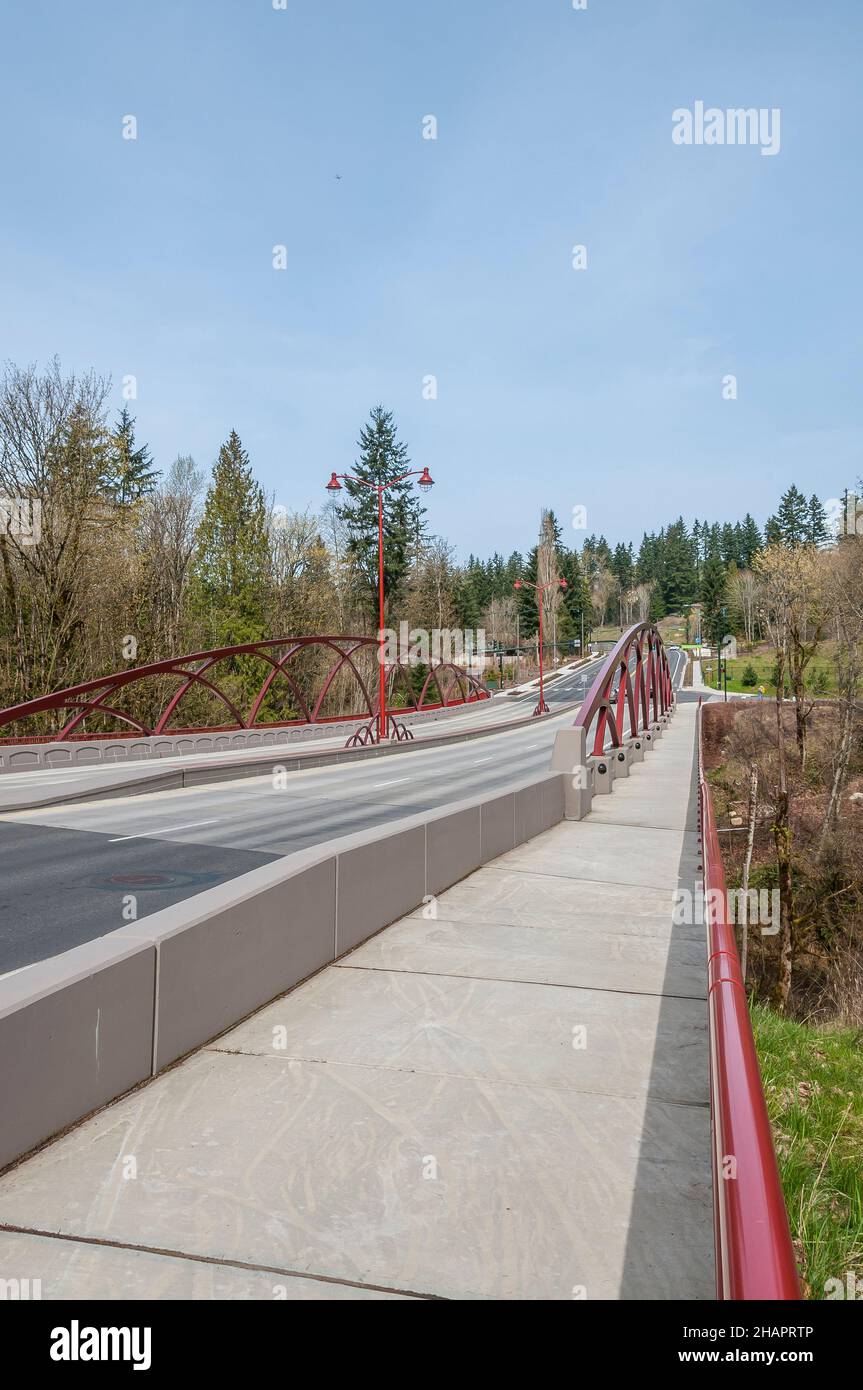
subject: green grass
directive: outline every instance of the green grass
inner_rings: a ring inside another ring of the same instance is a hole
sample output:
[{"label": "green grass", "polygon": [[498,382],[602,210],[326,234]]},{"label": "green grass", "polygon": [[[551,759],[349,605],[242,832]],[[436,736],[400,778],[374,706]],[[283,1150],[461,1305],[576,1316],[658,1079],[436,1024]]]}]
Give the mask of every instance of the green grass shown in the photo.
[{"label": "green grass", "polygon": [[[759,685],[764,687],[766,696],[775,696],[775,685],[771,679],[775,665],[775,657],[772,653],[768,655],[742,655],[728,662],[728,692],[757,694]],[[834,669],[829,661],[816,658],[810,663],[806,677],[808,693],[814,694],[813,683],[818,672],[822,671],[826,678],[825,697],[835,693]],[[713,658],[702,658],[702,675],[707,684],[718,688],[717,660]],[[750,664],[757,673],[757,680],[754,686],[745,686],[742,681],[744,671]]]},{"label": "green grass", "polygon": [[849,1271],[863,1282],[863,1034],[858,1030],[808,1026],[783,1018],[764,1005],[752,1005],[752,1018],[768,1109],[771,1120],[792,1233],[806,1297],[823,1300],[827,1279],[845,1280]]}]

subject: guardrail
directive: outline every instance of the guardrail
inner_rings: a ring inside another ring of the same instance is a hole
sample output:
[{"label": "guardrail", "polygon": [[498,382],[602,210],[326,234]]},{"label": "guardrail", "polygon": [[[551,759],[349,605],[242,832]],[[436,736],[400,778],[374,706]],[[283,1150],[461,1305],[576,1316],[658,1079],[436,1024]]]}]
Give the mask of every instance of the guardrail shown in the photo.
[{"label": "guardrail", "polygon": [[710,791],[705,778],[702,739],[703,708],[699,700],[698,725],[700,838],[702,842],[708,951],[708,1009],[711,1122],[717,1297],[724,1300],[795,1300],[801,1297],[796,1264],[762,1085],[733,925],[729,920],[726,886]]},{"label": "guardrail", "polygon": [[585,698],[575,722],[575,728],[584,727],[586,734],[596,719],[596,728],[592,753],[600,756],[605,749],[606,735],[610,735],[612,746],[618,749],[628,737],[636,737],[669,710],[674,700],[668,657],[659,631],[653,623],[644,620],[626,630],[607,657]]}]

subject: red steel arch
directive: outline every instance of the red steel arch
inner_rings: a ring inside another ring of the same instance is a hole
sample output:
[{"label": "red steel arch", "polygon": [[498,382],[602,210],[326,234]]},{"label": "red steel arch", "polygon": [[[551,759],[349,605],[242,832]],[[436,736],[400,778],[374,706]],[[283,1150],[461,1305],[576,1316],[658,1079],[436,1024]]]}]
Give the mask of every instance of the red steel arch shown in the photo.
[{"label": "red steel arch", "polygon": [[[380,649],[377,636],[333,636],[316,634],[308,637],[271,639],[188,654],[124,670],[100,679],[88,681],[0,710],[0,730],[34,715],[61,712],[71,715],[57,734],[26,736],[32,741],[91,737],[80,729],[88,717],[110,717],[143,736],[166,734],[169,723],[190,691],[202,686],[223,703],[233,722],[217,727],[245,729],[269,726],[257,723],[261,707],[277,676],[284,676],[303,717],[277,722],[281,725],[353,720],[375,715],[375,701],[356,663],[357,654]],[[417,699],[407,665],[399,659],[386,666],[386,678],[392,688],[398,680],[406,701],[393,712],[420,712],[489,698],[489,691],[475,676],[447,661],[431,668]],[[245,714],[211,676],[219,665],[239,656],[257,656],[271,666]],[[153,677],[176,677],[181,683],[149,727],[140,719],[117,708],[116,694]],[[331,652],[333,659],[313,699],[305,698],[287,664],[297,653],[316,647]],[[325,717],[320,711],[337,675],[347,667],[353,674],[362,697],[363,708],[351,714]],[[433,683],[439,696],[438,703],[426,700]],[[451,699],[454,683],[459,697]],[[179,732],[196,732],[185,725]]]},{"label": "red steel arch", "polygon": [[583,702],[575,721],[575,727],[584,727],[586,735],[596,720],[592,754],[601,755],[608,737],[613,747],[620,747],[627,738],[638,735],[670,708],[674,701],[673,687],[667,654],[662,638],[655,624],[648,620],[634,625],[624,633],[608,656]]}]

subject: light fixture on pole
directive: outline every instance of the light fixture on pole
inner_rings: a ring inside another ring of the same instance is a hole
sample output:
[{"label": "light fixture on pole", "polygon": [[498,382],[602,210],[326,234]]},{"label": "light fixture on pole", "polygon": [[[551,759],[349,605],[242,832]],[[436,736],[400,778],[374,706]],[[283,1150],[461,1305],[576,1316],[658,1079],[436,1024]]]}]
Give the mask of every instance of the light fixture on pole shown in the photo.
[{"label": "light fixture on pole", "polygon": [[410,477],[418,476],[418,486],[427,493],[434,484],[427,466],[422,470],[412,470],[384,483],[374,483],[347,473],[338,474],[333,471],[325,489],[333,494],[341,490],[340,478],[369,488],[377,493],[378,503],[378,573],[379,627],[379,706],[377,719],[373,718],[352,736],[347,744],[360,744],[384,741],[390,736],[389,725],[393,726],[394,737],[400,739],[413,737],[403,725],[399,725],[387,714],[386,705],[385,633],[384,618],[384,551],[383,528],[383,494],[390,488]]}]

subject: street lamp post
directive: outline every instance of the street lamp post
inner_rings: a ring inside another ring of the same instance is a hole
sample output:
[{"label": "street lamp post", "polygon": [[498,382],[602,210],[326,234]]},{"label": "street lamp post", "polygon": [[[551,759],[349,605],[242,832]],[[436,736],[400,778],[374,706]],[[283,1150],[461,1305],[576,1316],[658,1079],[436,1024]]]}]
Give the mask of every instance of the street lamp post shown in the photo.
[{"label": "street lamp post", "polygon": [[519,590],[525,587],[531,588],[536,592],[538,605],[539,621],[539,634],[538,638],[539,658],[539,701],[533,712],[534,716],[548,712],[548,707],[544,700],[543,673],[543,616],[542,595],[547,589],[559,588],[563,590],[567,589],[567,581],[562,577],[541,585],[533,584],[529,581],[519,579],[514,582],[514,589]]},{"label": "street lamp post", "polygon": [[378,502],[378,568],[379,590],[379,702],[377,739],[372,735],[372,741],[379,742],[388,739],[388,719],[386,707],[384,586],[383,503],[383,495],[386,490],[410,477],[419,476],[418,486],[426,492],[434,485],[427,466],[422,470],[411,470],[385,483],[374,483],[347,473],[338,474],[333,471],[325,489],[332,493],[341,490],[340,478],[365,486],[377,492]]}]

